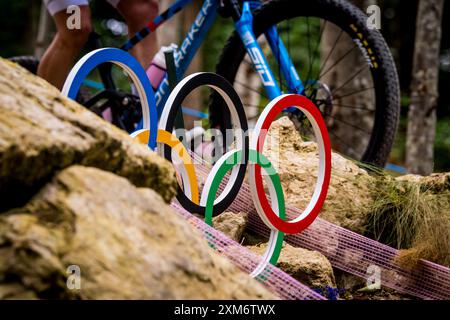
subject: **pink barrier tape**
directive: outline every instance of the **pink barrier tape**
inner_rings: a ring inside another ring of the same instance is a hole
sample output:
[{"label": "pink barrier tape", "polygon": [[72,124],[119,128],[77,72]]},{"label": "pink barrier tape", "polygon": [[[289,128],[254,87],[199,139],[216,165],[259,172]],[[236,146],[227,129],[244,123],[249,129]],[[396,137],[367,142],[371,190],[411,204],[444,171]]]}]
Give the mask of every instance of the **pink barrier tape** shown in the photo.
[{"label": "pink barrier tape", "polygon": [[[249,273],[261,262],[261,257],[257,255],[208,225],[203,221],[189,213],[176,202],[172,202],[171,206],[179,215],[186,219],[199,230],[200,230],[210,245],[220,254],[228,259],[235,265],[245,272]],[[325,300],[324,297],[299,282],[276,267],[269,265],[256,279],[262,283],[267,289],[282,299],[287,300]]]},{"label": "pink barrier tape", "polygon": [[[450,268],[445,267],[422,259],[414,270],[408,270],[402,267],[393,260],[399,251],[390,247],[319,218],[313,224],[302,233],[288,236],[284,239],[291,245],[321,252],[329,259],[333,267],[367,280],[372,275],[368,273],[369,267],[374,266],[379,268],[381,272],[381,285],[396,290],[401,293],[428,300],[450,300]],[[249,229],[268,238],[269,230],[259,218],[254,208],[248,184],[244,183],[236,199],[227,211],[238,212],[246,212],[250,213]],[[199,181],[204,181],[208,172],[208,164],[198,165],[198,163],[204,163],[197,155],[193,155]],[[288,219],[299,215],[299,210],[291,206],[287,206],[287,215]],[[227,182],[225,178],[223,185]]]},{"label": "pink barrier tape", "polygon": [[[450,300],[450,269],[427,261],[421,260],[417,268],[413,270],[405,270],[393,261],[398,251],[392,248],[335,225],[319,218],[306,230],[300,234],[288,236],[284,239],[291,245],[321,252],[329,259],[333,266],[341,270],[365,279],[369,278],[368,270],[371,265],[379,268],[381,272],[380,277],[381,285],[396,290],[401,293],[408,294],[422,299],[443,300]],[[250,229],[262,235],[268,235],[269,229],[259,221],[255,211],[250,214]],[[288,213],[291,213],[292,208],[288,208]]]}]

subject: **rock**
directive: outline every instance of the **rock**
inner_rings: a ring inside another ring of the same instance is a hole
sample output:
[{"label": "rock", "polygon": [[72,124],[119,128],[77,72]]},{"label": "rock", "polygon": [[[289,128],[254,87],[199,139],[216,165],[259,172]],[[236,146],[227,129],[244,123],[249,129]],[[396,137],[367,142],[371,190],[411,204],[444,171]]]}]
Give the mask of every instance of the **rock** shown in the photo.
[{"label": "rock", "polygon": [[214,228],[220,231],[225,234],[238,243],[241,242],[242,236],[245,229],[248,223],[248,214],[243,212],[236,213],[230,212],[225,212],[213,218],[213,224]]},{"label": "rock", "polygon": [[256,232],[246,229],[243,234],[242,237],[242,245],[247,246],[254,246],[262,244],[268,242],[268,238],[256,233]]},{"label": "rock", "polygon": [[351,297],[347,300],[387,300],[391,301],[396,300],[418,300],[418,299],[408,295],[400,293],[392,289],[382,287],[380,290],[367,291],[361,290],[356,291],[351,293]]},{"label": "rock", "polygon": [[[72,166],[58,173],[25,207],[11,210],[0,216],[0,298],[26,298],[33,297],[47,299],[63,298],[86,299],[271,299],[275,297],[254,280],[214,252],[196,229],[172,211],[158,194],[151,189],[137,188],[126,179],[98,169],[79,166]],[[67,272],[69,266],[79,267],[81,289],[70,290],[66,284],[78,284],[76,276]]]},{"label": "rock", "polygon": [[13,284],[0,284],[0,300],[12,299],[29,300],[33,300],[38,299],[38,298],[34,292],[25,288],[20,284],[15,283]]},{"label": "rock", "polygon": [[411,175],[406,175],[395,178],[398,181],[404,182],[419,183],[424,191],[428,190],[432,192],[437,194],[441,193],[450,192],[450,172],[446,173],[435,173],[429,176]]},{"label": "rock", "polygon": [[[316,251],[311,251],[301,248],[297,248],[285,243],[284,244],[277,265],[281,269],[304,284],[313,288],[336,288],[335,280],[331,264],[325,256]],[[251,250],[259,255],[263,255],[267,248],[267,243],[248,247]]]},{"label": "rock", "polygon": [[0,193],[2,197],[0,210],[5,210],[12,207],[22,205],[58,171],[74,164],[96,167],[106,171],[110,171],[127,178],[138,187],[149,187],[155,189],[167,203],[172,199],[176,192],[177,181],[171,164],[151,151],[147,147],[132,140],[128,134],[108,123],[77,103],[62,96],[59,91],[48,83],[15,64],[0,58]]},{"label": "rock", "polygon": [[392,289],[386,287],[369,284],[371,282],[364,279],[337,269],[335,269],[334,272],[340,299],[349,300],[411,300],[412,297],[398,292]]},{"label": "rock", "polygon": [[[290,119],[286,117],[282,117],[271,125],[264,149],[264,153],[271,161],[276,168],[281,180],[287,203],[303,210],[310,201],[316,183],[318,167],[318,158],[317,145],[313,142],[304,142]],[[340,226],[360,233],[364,232],[365,213],[372,202],[371,189],[374,183],[375,179],[351,161],[336,153],[332,153],[332,176],[327,199],[321,212],[320,217]]]},{"label": "rock", "polygon": [[334,272],[336,283],[338,288],[341,289],[342,293],[346,292],[347,293],[354,292],[358,290],[367,286],[368,281],[365,279],[348,273],[335,268]]}]

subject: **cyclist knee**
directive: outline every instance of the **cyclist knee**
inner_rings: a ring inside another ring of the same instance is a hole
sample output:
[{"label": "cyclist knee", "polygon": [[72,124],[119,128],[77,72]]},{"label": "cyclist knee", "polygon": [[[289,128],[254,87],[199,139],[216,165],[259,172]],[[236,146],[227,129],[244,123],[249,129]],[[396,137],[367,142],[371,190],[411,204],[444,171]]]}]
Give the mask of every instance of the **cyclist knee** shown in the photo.
[{"label": "cyclist knee", "polygon": [[91,15],[90,10],[88,6],[80,6],[80,13],[81,15],[78,22],[74,25],[69,24],[70,15],[64,11],[57,13],[54,17],[57,29],[57,34],[61,44],[67,47],[80,49],[87,41],[92,30],[91,21]]},{"label": "cyclist knee", "polygon": [[58,33],[64,45],[71,47],[80,48],[84,46],[88,40],[89,36],[92,31],[92,26],[90,21],[86,21],[81,23],[80,28],[76,28],[71,30],[67,29],[63,31]]}]

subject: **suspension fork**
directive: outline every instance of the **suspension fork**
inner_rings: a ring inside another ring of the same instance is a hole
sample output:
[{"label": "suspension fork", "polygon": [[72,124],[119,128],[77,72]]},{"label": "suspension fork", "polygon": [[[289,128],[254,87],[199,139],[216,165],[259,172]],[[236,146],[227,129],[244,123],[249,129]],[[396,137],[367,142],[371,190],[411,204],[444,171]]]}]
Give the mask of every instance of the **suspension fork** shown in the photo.
[{"label": "suspension fork", "polygon": [[[267,93],[270,99],[274,99],[282,94],[282,92],[271,69],[255,36],[253,30],[253,16],[251,12],[249,2],[243,2],[242,14],[237,0],[231,0],[233,11],[233,18],[236,29],[247,51]],[[282,40],[279,36],[276,26],[273,26],[264,32],[271,49],[277,60],[284,78],[287,82],[287,86],[290,93],[302,93],[304,89],[303,84],[296,70],[285,46]]]},{"label": "suspension fork", "polygon": [[272,25],[269,29],[264,32],[266,38],[273,53],[277,60],[281,70],[282,75],[286,81],[289,93],[294,93],[299,94],[303,93],[304,89],[303,83],[298,74],[292,61],[288,51],[278,33],[277,27]]}]

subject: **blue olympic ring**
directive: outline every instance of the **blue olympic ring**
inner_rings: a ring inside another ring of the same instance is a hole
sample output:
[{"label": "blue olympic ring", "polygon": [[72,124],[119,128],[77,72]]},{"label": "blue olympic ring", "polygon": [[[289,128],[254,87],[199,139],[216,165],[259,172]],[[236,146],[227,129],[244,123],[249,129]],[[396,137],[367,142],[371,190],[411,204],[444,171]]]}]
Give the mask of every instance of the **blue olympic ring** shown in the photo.
[{"label": "blue olympic ring", "polygon": [[77,62],[69,74],[63,88],[62,93],[71,99],[75,100],[82,84],[91,71],[101,64],[109,62],[119,66],[129,75],[137,89],[141,102],[143,117],[143,128],[150,130],[150,138],[147,145],[153,150],[156,148],[156,144],[158,124],[158,118],[154,93],[150,82],[144,69],[136,59],[128,53],[122,50],[115,48],[104,48],[90,52]]}]

